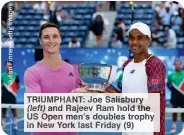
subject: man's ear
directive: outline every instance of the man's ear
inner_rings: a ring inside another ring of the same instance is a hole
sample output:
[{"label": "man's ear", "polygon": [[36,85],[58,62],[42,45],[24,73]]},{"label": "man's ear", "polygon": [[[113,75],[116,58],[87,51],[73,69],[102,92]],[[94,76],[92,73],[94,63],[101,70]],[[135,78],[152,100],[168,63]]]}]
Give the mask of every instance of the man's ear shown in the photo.
[{"label": "man's ear", "polygon": [[39,37],[39,42],[41,46],[42,44],[41,39]]},{"label": "man's ear", "polygon": [[62,42],[62,38],[60,41],[60,46]]},{"label": "man's ear", "polygon": [[149,38],[149,44],[150,46],[152,42],[152,38]]},{"label": "man's ear", "polygon": [[62,42],[62,38],[60,36],[60,46]]}]

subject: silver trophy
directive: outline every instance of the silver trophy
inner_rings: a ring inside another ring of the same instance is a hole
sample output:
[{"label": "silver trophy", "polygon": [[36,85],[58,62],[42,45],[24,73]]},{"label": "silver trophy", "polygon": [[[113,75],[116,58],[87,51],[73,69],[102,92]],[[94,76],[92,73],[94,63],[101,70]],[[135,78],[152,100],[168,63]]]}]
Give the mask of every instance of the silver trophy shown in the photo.
[{"label": "silver trophy", "polygon": [[81,78],[83,82],[88,84],[88,90],[99,91],[103,91],[112,84],[115,78],[118,67],[113,65],[104,64],[92,63],[82,63],[84,64],[80,64],[78,68],[79,70],[80,78]]}]

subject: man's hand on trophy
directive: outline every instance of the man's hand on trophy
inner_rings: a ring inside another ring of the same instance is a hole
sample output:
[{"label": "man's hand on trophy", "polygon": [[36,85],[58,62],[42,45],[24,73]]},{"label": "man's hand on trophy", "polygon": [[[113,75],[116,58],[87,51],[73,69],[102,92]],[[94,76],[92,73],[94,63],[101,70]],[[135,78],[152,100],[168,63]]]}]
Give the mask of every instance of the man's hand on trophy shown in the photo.
[{"label": "man's hand on trophy", "polygon": [[81,84],[82,87],[87,88],[88,88],[88,84],[82,81]]},{"label": "man's hand on trophy", "polygon": [[88,86],[88,84],[83,82],[82,80],[81,82],[81,88],[78,88],[71,91],[71,93],[89,93]]},{"label": "man's hand on trophy", "polygon": [[88,84],[82,81],[81,84],[82,87],[88,90],[87,91],[86,93],[101,93],[103,92],[93,90],[89,90],[88,88]]},{"label": "man's hand on trophy", "polygon": [[89,93],[87,85],[86,87],[78,88],[71,91],[71,93]]}]

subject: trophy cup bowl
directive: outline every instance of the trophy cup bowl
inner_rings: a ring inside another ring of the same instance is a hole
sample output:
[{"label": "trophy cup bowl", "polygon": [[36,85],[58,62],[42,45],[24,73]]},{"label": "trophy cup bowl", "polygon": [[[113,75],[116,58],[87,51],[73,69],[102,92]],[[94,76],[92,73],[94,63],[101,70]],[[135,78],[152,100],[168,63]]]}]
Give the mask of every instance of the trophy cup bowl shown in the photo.
[{"label": "trophy cup bowl", "polygon": [[105,88],[109,87],[113,82],[115,78],[118,67],[113,65],[104,64],[92,63],[81,63],[78,68],[80,77],[83,82],[88,84],[88,90],[95,91],[101,91],[101,92],[105,90]]}]

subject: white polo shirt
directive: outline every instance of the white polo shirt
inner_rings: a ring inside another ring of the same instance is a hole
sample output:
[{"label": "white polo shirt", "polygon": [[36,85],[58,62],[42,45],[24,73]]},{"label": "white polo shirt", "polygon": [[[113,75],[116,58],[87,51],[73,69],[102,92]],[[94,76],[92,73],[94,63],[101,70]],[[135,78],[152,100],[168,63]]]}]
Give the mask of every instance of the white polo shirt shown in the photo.
[{"label": "white polo shirt", "polygon": [[[124,69],[123,75],[122,86],[122,93],[148,93],[147,80],[146,67],[145,63],[146,64],[147,59],[146,59],[141,62],[137,63],[134,63],[134,60],[133,60],[126,65]],[[153,133],[149,132],[126,132],[128,133],[123,133],[123,135],[153,135]]]},{"label": "white polo shirt", "polygon": [[134,60],[133,60],[130,62],[128,64],[124,69],[122,83],[122,92],[125,93],[148,93],[147,81],[147,77],[145,63],[146,65],[146,59],[144,60],[143,61],[138,63],[134,63]]}]

